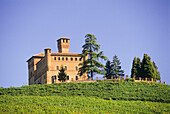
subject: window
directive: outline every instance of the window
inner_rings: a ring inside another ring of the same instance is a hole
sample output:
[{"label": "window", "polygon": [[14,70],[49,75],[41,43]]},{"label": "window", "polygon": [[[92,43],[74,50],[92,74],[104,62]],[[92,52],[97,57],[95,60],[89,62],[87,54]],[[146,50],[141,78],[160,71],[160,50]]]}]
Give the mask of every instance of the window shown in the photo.
[{"label": "window", "polygon": [[68,61],[68,58],[66,56],[66,61]]},{"label": "window", "polygon": [[60,60],[60,57],[58,57],[58,60]]},{"label": "window", "polygon": [[62,59],[64,62],[64,57]]},{"label": "window", "polygon": [[76,80],[78,80],[78,76],[76,76]]},{"label": "window", "polygon": [[59,66],[56,66],[56,70],[59,70]]},{"label": "window", "polygon": [[69,80],[69,76],[67,76],[67,80]]},{"label": "window", "polygon": [[51,77],[52,79],[52,83],[54,83],[56,79],[56,75]]},{"label": "window", "polygon": [[81,61],[81,58],[79,58],[79,61]]},{"label": "window", "polygon": [[65,66],[65,70],[67,70],[67,66]]},{"label": "window", "polygon": [[63,38],[63,42],[64,44],[64,40]]},{"label": "window", "polygon": [[66,40],[66,43],[68,43],[68,40]]},{"label": "window", "polygon": [[54,60],[56,60],[56,57],[54,57]]},{"label": "window", "polygon": [[75,61],[77,61],[77,58],[75,58]]},{"label": "window", "polygon": [[78,68],[78,67],[76,66],[75,68],[77,72]]},{"label": "window", "polygon": [[73,61],[73,58],[71,58],[71,61]]}]

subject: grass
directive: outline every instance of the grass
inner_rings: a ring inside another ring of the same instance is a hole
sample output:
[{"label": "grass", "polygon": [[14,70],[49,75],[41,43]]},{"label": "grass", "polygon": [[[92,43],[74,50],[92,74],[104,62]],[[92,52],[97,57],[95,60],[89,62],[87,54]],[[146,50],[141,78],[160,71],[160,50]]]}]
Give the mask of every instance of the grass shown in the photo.
[{"label": "grass", "polygon": [[18,87],[0,88],[0,113],[82,113],[124,113],[166,113],[170,113],[170,86],[157,83],[137,82],[118,82],[102,81],[104,82],[84,83],[66,83],[38,85],[34,85]]},{"label": "grass", "polygon": [[7,96],[2,95],[4,96],[0,96],[0,113],[136,113],[159,113],[170,112],[170,104],[168,103],[164,103],[145,101],[134,101],[114,100],[106,100],[98,98],[88,97],[83,97],[79,96],[73,97],[50,96],[13,96],[5,95]]}]

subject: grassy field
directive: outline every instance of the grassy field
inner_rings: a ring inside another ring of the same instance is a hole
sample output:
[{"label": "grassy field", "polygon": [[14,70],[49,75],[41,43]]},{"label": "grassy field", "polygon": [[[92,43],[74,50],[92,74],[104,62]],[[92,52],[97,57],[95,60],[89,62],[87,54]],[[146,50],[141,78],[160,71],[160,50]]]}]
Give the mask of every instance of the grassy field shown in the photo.
[{"label": "grassy field", "polygon": [[98,113],[146,113],[157,113],[170,112],[170,104],[168,103],[164,103],[145,101],[134,101],[114,100],[106,100],[98,98],[88,97],[83,97],[79,96],[73,97],[49,96],[10,96],[6,95],[8,96],[0,96],[0,113],[50,113]]},{"label": "grassy field", "polygon": [[0,88],[0,113],[164,113],[162,112],[170,113],[170,86],[157,83],[135,82],[114,82],[102,81],[104,82],[84,83],[61,83],[57,84],[39,85],[35,85],[19,87],[4,88]]}]

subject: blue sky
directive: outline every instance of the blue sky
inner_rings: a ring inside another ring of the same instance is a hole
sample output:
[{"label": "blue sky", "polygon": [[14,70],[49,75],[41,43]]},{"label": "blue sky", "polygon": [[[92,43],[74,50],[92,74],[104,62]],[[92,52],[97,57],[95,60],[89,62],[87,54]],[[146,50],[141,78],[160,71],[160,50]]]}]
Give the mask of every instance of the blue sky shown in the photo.
[{"label": "blue sky", "polygon": [[28,84],[28,70],[26,61],[33,55],[44,52],[44,48],[48,47],[52,49],[52,52],[58,52],[56,42],[57,39],[61,37],[66,37],[70,38],[70,52],[77,53],[81,53],[82,48],[81,48],[85,41],[84,36],[88,33],[94,34],[97,38],[97,41],[101,46],[100,50],[103,50],[105,55],[111,60],[116,53],[121,62],[122,67],[126,75],[130,75],[133,58],[138,57],[143,58],[144,53],[148,54],[151,58],[156,63],[161,74],[162,81],[166,81],[170,85],[170,68],[169,66],[170,50],[170,0],[83,0],[12,0],[0,0],[0,47],[1,51],[0,62],[0,87],[10,87],[12,86],[17,87]]}]

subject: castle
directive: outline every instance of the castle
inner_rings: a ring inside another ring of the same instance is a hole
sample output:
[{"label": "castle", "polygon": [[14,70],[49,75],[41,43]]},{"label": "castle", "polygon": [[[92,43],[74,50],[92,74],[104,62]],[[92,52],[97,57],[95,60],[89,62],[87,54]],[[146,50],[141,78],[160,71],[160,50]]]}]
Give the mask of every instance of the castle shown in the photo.
[{"label": "castle", "polygon": [[87,57],[83,58],[81,58],[81,54],[73,53],[69,53],[70,39],[68,38],[63,37],[57,40],[58,49],[58,53],[51,53],[51,49],[49,48],[44,49],[45,52],[44,53],[40,53],[33,56],[29,59],[27,60],[28,64],[29,85],[36,84],[46,84],[57,83],[61,82],[58,79],[58,74],[61,66],[63,66],[65,68],[67,75],[67,79],[66,77],[67,82],[73,81],[76,80],[87,80],[88,78],[89,77],[85,74],[82,76],[81,77],[78,75],[79,63],[82,63],[85,59],[86,61]]}]

